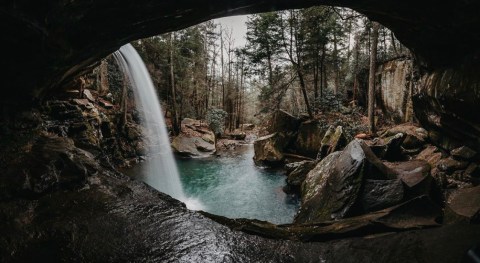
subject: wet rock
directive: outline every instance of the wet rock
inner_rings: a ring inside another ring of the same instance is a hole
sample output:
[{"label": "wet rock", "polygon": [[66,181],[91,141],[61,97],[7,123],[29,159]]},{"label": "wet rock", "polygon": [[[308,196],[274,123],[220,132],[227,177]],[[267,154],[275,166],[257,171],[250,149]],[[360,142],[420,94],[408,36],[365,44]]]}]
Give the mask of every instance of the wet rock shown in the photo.
[{"label": "wet rock", "polygon": [[45,134],[39,137],[32,146],[30,151],[22,158],[18,164],[12,165],[7,172],[7,176],[0,177],[0,189],[2,189],[0,199],[17,195],[30,197],[47,193],[57,189],[69,189],[81,187],[85,182],[88,176],[94,174],[100,169],[92,154],[88,152],[75,147],[74,142],[70,139]]},{"label": "wet rock", "polygon": [[312,158],[316,158],[318,153],[322,146],[322,142],[326,133],[327,128],[321,123],[317,121],[311,120],[301,123],[300,125],[295,143],[295,149],[298,154],[303,155]]},{"label": "wet rock", "polygon": [[269,126],[268,131],[271,133],[281,132],[286,133],[295,133],[298,129],[300,125],[301,121],[301,120],[295,117],[289,113],[280,109],[273,114],[271,122],[271,126]]},{"label": "wet rock", "polygon": [[466,169],[469,164],[468,162],[456,160],[451,157],[450,157],[443,159],[438,162],[437,166],[440,170],[445,172],[448,174],[452,174],[454,171]]},{"label": "wet rock", "polygon": [[450,152],[453,157],[457,159],[463,160],[467,160],[468,161],[473,159],[477,156],[477,152],[473,150],[466,146],[464,146],[454,149]]},{"label": "wet rock", "polygon": [[[232,219],[187,210],[182,203],[156,191],[144,184],[118,175],[97,175],[89,178],[87,187],[77,191],[58,191],[35,200],[18,200],[0,203],[1,230],[0,241],[0,257],[4,262],[67,261],[106,262],[142,262],[151,260],[161,262],[175,261],[184,262],[314,262],[324,258],[327,262],[344,262],[346,253],[353,258],[350,262],[388,262],[395,260],[406,262],[414,262],[419,259],[428,259],[432,262],[455,262],[479,238],[480,228],[473,225],[458,225],[439,227],[435,220],[438,211],[425,198],[363,216],[319,224],[303,225],[275,225],[256,220]],[[420,243],[423,249],[418,250]],[[430,227],[420,231],[425,226]]]},{"label": "wet rock", "polygon": [[360,140],[354,140],[341,152],[336,152],[328,156],[318,163],[314,169],[308,173],[305,181],[302,186],[302,202],[301,207],[295,219],[295,223],[317,222],[347,217],[360,212],[355,206],[361,190],[364,180],[369,179],[379,180],[396,179],[396,172],[386,166],[377,158],[366,144]]},{"label": "wet rock", "polygon": [[[334,189],[342,189],[340,185],[333,185],[332,182],[336,180],[332,177],[341,177],[342,175],[337,172],[335,174],[335,165],[342,152],[336,152],[329,155],[318,163],[313,170],[308,173],[304,182],[302,185],[301,190],[302,203],[300,209],[295,218],[294,223],[302,223],[320,221],[326,221],[331,220],[334,216],[331,214],[344,207],[350,208],[352,202],[348,199],[352,197],[347,194],[355,195],[360,188],[361,180],[357,179],[358,173],[351,180],[354,182],[345,182],[345,184],[355,184],[356,187],[352,187],[349,189],[351,193],[335,193]],[[337,201],[337,195],[348,200],[341,200]],[[350,179],[347,174],[346,179]],[[337,194],[334,196],[331,194]]]},{"label": "wet rock", "polygon": [[342,149],[346,144],[346,140],[343,133],[343,129],[342,126],[338,126],[335,130],[333,126],[330,126],[325,134],[325,135],[321,142],[321,146],[319,151],[317,155],[317,159],[321,159],[334,152]]},{"label": "wet rock", "polygon": [[289,172],[288,172],[286,181],[292,192],[299,193],[300,193],[300,189],[308,173],[316,166],[317,162],[313,161],[301,161],[303,162],[299,162],[295,163],[295,168]]},{"label": "wet rock", "polygon": [[480,186],[475,187],[460,189],[456,191],[450,195],[447,202],[449,208],[457,214],[466,218],[471,219],[480,211]]},{"label": "wet rock", "polygon": [[254,143],[254,153],[255,151],[254,159],[255,163],[259,165],[265,165],[274,166],[279,165],[283,162],[284,158],[283,151],[287,143],[284,133],[275,133],[273,134],[258,138]]},{"label": "wet rock", "polygon": [[406,137],[402,144],[405,149],[416,149],[420,148],[427,142],[428,138],[428,132],[424,129],[413,124],[409,123],[404,123],[406,124],[399,125],[389,129],[381,136],[386,137],[393,136],[399,133],[403,133]]},{"label": "wet rock", "polygon": [[442,159],[443,155],[439,148],[435,146],[430,145],[421,152],[416,156],[416,159],[427,161],[430,165],[433,168],[437,167],[438,163]]},{"label": "wet rock", "polygon": [[[349,237],[356,237],[372,235],[389,231],[402,231],[410,229],[439,226],[438,220],[442,217],[442,212],[441,208],[425,196],[421,196],[398,205],[364,215],[342,219],[329,221],[298,224],[274,225],[267,222],[256,220],[244,220],[246,219],[235,220],[213,215],[206,213],[201,213],[212,219],[231,228],[273,239],[287,239],[300,240],[304,242],[319,241],[323,242],[334,239]],[[363,238],[362,243],[367,240]]]},{"label": "wet rock", "polygon": [[366,212],[376,211],[399,204],[403,201],[404,197],[404,190],[403,185],[401,180],[395,179],[397,180],[366,180],[364,186],[363,193],[361,197],[361,203],[364,210]]},{"label": "wet rock", "polygon": [[401,146],[406,137],[403,133],[399,133],[392,136],[381,138],[376,138],[371,141],[367,141],[367,143],[378,158],[384,159],[386,160],[393,161],[401,159],[402,152],[401,150]]},{"label": "wet rock", "polygon": [[172,142],[172,146],[174,153],[175,153],[183,157],[205,157],[214,154],[216,150],[215,145],[208,142],[198,137],[192,137],[182,134],[174,138]]}]

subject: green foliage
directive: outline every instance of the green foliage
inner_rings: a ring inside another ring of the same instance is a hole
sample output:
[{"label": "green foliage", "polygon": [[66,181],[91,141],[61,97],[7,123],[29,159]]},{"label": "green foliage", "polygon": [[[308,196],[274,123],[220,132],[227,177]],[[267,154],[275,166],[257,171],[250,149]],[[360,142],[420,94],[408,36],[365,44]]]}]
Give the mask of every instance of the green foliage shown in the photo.
[{"label": "green foliage", "polygon": [[225,127],[225,120],[228,115],[227,112],[221,109],[215,108],[210,108],[207,113],[206,115],[206,119],[207,123],[212,130],[215,134],[216,135],[223,134]]}]

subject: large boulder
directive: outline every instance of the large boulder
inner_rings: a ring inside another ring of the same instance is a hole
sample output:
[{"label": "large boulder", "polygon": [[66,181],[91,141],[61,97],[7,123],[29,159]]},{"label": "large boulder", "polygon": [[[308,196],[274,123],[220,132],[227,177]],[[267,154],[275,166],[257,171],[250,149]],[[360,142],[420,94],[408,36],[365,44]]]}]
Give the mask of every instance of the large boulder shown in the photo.
[{"label": "large boulder", "polygon": [[328,128],[320,122],[313,120],[309,120],[311,121],[306,121],[300,124],[300,126],[298,129],[298,134],[295,143],[295,150],[298,154],[307,156],[312,158],[316,158],[319,150],[322,146],[322,142]]},{"label": "large boulder", "polygon": [[435,181],[431,174],[431,167],[429,163],[425,161],[421,160],[412,160],[410,161],[394,163],[384,163],[389,167],[397,172],[399,178],[404,185],[405,189],[405,199],[411,199],[420,196],[429,196],[431,200],[435,201],[439,204],[443,203],[443,197],[437,183]]},{"label": "large boulder", "polygon": [[289,165],[289,167],[295,167],[294,169],[289,171],[287,169],[287,179],[286,181],[290,191],[292,192],[299,193],[300,191],[301,186],[305,180],[308,173],[316,166],[317,162],[313,161],[303,161],[295,163]]},{"label": "large boulder", "polygon": [[416,156],[416,159],[427,161],[430,165],[433,168],[437,167],[437,165],[441,159],[442,159],[443,155],[441,151],[438,147],[430,145],[422,151]]},{"label": "large boulder", "polygon": [[465,169],[468,167],[469,163],[465,161],[463,161],[457,160],[451,157],[450,157],[443,159],[438,162],[437,167],[440,170],[447,173],[448,174],[452,174],[456,171]]},{"label": "large boulder", "polygon": [[410,123],[406,123],[391,128],[386,131],[382,134],[382,137],[387,137],[396,135],[400,133],[405,134],[405,138],[401,146],[407,149],[417,149],[422,147],[429,139],[428,132],[424,129],[415,124]]},{"label": "large boulder", "polygon": [[175,137],[172,143],[173,152],[183,157],[204,157],[209,156],[215,153],[216,149],[214,144],[206,141],[202,138],[198,137],[192,137],[184,135],[180,135]]},{"label": "large boulder", "polygon": [[283,133],[275,133],[262,137],[258,138],[254,143],[254,153],[255,151],[254,160],[257,165],[277,166],[281,164],[286,156],[283,155],[283,151],[287,144],[287,141]]},{"label": "large boulder", "polygon": [[401,180],[396,179],[392,180],[365,180],[365,182],[362,196],[361,197],[361,202],[364,212],[368,212],[375,211],[396,205],[402,202],[404,198],[404,188]]},{"label": "large boulder", "polygon": [[296,223],[316,222],[342,218],[361,213],[361,208],[357,207],[358,200],[361,193],[363,184],[365,179],[380,180],[397,179],[396,172],[386,166],[379,160],[365,143],[361,140],[354,140],[341,152],[336,152],[328,156],[318,163],[314,169],[309,172],[302,186],[302,202],[301,207],[295,219]]},{"label": "large boulder", "polygon": [[271,124],[267,130],[271,133],[279,132],[290,133],[290,132],[295,133],[300,125],[301,121],[300,119],[295,117],[289,113],[283,110],[277,110],[273,115],[271,120]]},{"label": "large boulder", "polygon": [[215,134],[208,128],[206,124],[202,124],[199,120],[189,119],[191,118],[184,118],[181,123],[181,132],[172,142],[172,148],[175,154],[184,157],[206,157],[211,155],[216,152],[215,138]]},{"label": "large boulder", "polygon": [[373,140],[367,142],[367,143],[375,154],[379,158],[391,161],[400,159],[402,156],[401,146],[406,137],[404,133],[398,133],[398,134],[386,137],[376,138]]},{"label": "large boulder", "polygon": [[469,219],[473,219],[473,217],[478,215],[480,211],[480,186],[475,187],[462,189],[455,192],[449,196],[448,203],[448,207],[454,212],[460,216],[465,217]]}]

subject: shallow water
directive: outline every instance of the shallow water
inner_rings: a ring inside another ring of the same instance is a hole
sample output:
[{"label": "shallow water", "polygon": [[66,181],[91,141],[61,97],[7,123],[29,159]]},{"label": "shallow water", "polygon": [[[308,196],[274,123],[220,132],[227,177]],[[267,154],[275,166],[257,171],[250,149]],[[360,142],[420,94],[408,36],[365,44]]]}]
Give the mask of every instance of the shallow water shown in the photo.
[{"label": "shallow water", "polygon": [[[253,145],[242,145],[234,151],[219,157],[214,157],[203,159],[177,159],[177,161],[184,192],[188,199],[193,200],[193,205],[207,212],[232,218],[244,218],[264,220],[279,224],[292,222],[299,205],[298,199],[283,192],[282,188],[285,184],[285,177],[282,171],[262,168],[255,166],[253,160]],[[156,188],[152,181],[158,181],[142,174],[141,164],[133,169],[128,173],[135,174],[137,178]]]}]

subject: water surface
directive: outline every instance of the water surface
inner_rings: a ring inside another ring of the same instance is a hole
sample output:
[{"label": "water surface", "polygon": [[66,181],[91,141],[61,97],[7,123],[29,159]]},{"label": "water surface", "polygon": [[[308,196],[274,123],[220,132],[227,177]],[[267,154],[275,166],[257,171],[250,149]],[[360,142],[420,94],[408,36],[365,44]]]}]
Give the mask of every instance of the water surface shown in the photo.
[{"label": "water surface", "polygon": [[[281,190],[285,183],[284,171],[268,169],[255,166],[253,160],[253,145],[244,145],[219,157],[213,157],[201,159],[177,159],[180,177],[185,195],[190,199],[194,199],[201,203],[201,209],[210,213],[231,218],[246,218],[263,220],[278,224],[291,223],[299,205],[299,199],[286,194]],[[155,188],[155,184],[151,184],[151,179],[145,178],[150,176],[141,175],[142,171],[140,164],[130,172]]]}]

